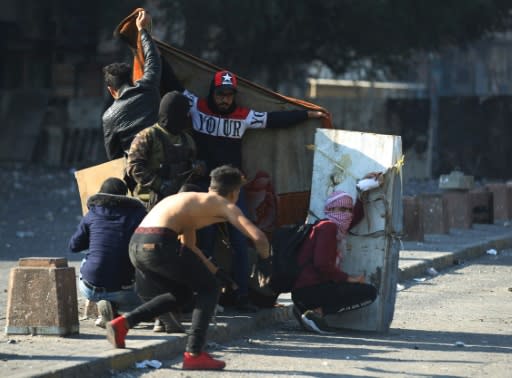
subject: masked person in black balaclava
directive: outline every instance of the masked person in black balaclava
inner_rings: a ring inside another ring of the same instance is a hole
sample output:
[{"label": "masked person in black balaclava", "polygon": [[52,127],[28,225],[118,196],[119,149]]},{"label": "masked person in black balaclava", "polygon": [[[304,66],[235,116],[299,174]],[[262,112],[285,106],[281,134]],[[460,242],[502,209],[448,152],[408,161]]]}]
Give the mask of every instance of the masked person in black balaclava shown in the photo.
[{"label": "masked person in black balaclava", "polygon": [[[148,211],[158,202],[169,195],[176,194],[185,184],[190,185],[195,178],[200,177],[201,173],[205,171],[203,164],[195,160],[196,148],[194,141],[185,131],[190,124],[189,115],[189,100],[179,92],[175,91],[166,94],[161,98],[158,117],[158,123],[139,132],[135,137],[129,149],[127,160],[127,175],[135,184],[133,195],[140,199],[145,205]],[[157,284],[140,277],[137,271],[137,290],[139,295],[144,301],[148,301],[161,290],[168,291],[168,288],[159,288]],[[154,331],[184,332],[183,328],[175,318],[176,314],[164,314],[155,321]],[[172,292],[176,295],[191,297],[192,295],[186,288],[176,285]]]},{"label": "masked person in black balaclava", "polygon": [[189,100],[179,92],[173,91],[164,95],[160,103],[158,123],[138,133],[131,144],[128,154],[127,165],[127,175],[136,183],[132,193],[145,203],[148,211],[163,198],[169,195],[177,193],[184,184],[189,183],[204,170],[201,163],[195,161],[196,149],[194,141],[185,131],[190,123],[189,116]]}]

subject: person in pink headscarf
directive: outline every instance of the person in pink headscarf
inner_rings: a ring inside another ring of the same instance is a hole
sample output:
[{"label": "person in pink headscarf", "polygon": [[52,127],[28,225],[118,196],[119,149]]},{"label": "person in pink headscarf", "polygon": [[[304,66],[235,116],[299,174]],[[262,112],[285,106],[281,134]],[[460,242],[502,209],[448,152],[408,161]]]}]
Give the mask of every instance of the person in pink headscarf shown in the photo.
[{"label": "person in pink headscarf", "polygon": [[324,211],[326,218],[314,225],[307,238],[301,246],[298,255],[298,264],[302,269],[292,290],[293,310],[295,316],[303,328],[323,334],[328,328],[323,316],[330,314],[357,309],[370,304],[374,301],[377,295],[377,290],[373,285],[365,283],[364,275],[350,275],[342,270],[343,246],[348,231],[361,220],[364,214],[362,203],[358,200],[354,206],[352,197],[348,193],[341,191],[335,191],[326,200]]}]

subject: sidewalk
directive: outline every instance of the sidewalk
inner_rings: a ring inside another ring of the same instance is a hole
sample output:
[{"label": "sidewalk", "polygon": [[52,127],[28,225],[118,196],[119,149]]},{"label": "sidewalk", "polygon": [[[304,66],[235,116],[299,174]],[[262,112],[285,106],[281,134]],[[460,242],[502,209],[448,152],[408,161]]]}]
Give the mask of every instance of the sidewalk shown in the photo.
[{"label": "sidewalk", "polygon": [[[94,326],[94,319],[80,320],[80,334],[69,337],[63,337],[2,335],[0,341],[0,364],[2,376],[17,377],[100,377],[108,374],[109,370],[118,370],[134,366],[135,362],[147,359],[164,360],[183,353],[186,336],[155,333],[151,330],[153,324],[145,323],[130,331],[127,340],[127,349],[113,349],[106,340],[104,330]],[[432,266],[438,271],[477,257],[492,249],[500,250],[512,247],[512,226],[494,225],[474,225],[472,229],[464,230],[452,230],[448,235],[428,235],[424,243],[412,242],[404,242],[399,261],[399,282],[426,276],[426,270]],[[210,327],[208,341],[212,345],[247,336],[251,332],[265,327],[272,323],[293,319],[291,311],[289,295],[282,295],[278,301],[284,306],[273,309],[261,310],[253,315],[247,315],[223,313],[216,316],[217,324]],[[5,324],[5,318],[1,318],[0,325],[3,331]]]}]

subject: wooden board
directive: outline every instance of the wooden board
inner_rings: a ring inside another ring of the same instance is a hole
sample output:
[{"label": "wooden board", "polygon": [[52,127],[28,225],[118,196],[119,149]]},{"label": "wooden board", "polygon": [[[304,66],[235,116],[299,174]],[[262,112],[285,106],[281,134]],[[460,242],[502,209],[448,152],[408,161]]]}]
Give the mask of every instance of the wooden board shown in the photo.
[{"label": "wooden board", "polygon": [[311,189],[310,210],[320,218],[324,218],[323,207],[328,195],[334,190],[342,190],[351,194],[354,199],[357,195],[356,182],[371,171],[386,172],[384,183],[380,188],[372,190],[365,205],[365,218],[351,231],[356,234],[348,236],[344,253],[343,270],[350,274],[364,273],[367,282],[374,284],[378,289],[378,298],[373,304],[362,309],[334,315],[327,316],[328,323],[333,327],[373,331],[387,331],[393,318],[398,270],[399,239],[395,236],[402,233],[402,203],[400,162],[402,157],[401,138],[397,136],[328,129],[317,129],[315,136],[312,185]]},{"label": "wooden board", "polygon": [[103,181],[110,177],[115,177],[123,179],[126,162],[125,157],[80,170],[76,171],[75,174],[79,191],[82,209],[84,216],[88,210],[86,205],[87,203],[87,199],[92,195],[97,193],[100,188]]}]

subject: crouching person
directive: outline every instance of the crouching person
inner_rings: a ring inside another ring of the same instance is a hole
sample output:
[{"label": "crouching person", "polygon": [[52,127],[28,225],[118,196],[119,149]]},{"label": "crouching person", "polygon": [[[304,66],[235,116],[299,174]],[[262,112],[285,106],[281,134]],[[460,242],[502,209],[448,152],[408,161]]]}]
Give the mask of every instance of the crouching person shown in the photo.
[{"label": "crouching person", "polygon": [[357,309],[370,304],[376,299],[377,289],[372,285],[364,282],[364,275],[350,275],[343,271],[341,266],[344,240],[350,228],[358,223],[363,218],[363,207],[359,200],[354,207],[352,198],[347,192],[333,192],[327,200],[324,209],[327,219],[320,221],[314,225],[306,239],[302,244],[298,252],[298,264],[302,269],[295,283],[292,293],[292,298],[294,305],[293,312],[298,321],[305,329],[319,333],[325,333],[328,329],[324,315]]},{"label": "crouching person", "polygon": [[99,316],[95,325],[104,328],[107,321],[111,321],[118,312],[127,312],[138,306],[141,302],[135,291],[134,284],[134,268],[129,259],[128,248],[129,241],[134,231],[146,214],[145,207],[141,201],[127,196],[127,185],[121,180],[113,177],[104,180],[98,193],[90,197],[87,202],[88,212],[81,220],[76,231],[71,238],[69,244],[69,249],[73,252],[88,251],[80,266],[79,292],[87,299],[98,304]]},{"label": "crouching person", "polygon": [[227,221],[252,240],[261,257],[269,258],[269,243],[263,232],[247,219],[236,205],[242,183],[242,176],[238,169],[228,166],[222,166],[213,170],[210,175],[211,179],[208,193],[184,192],[166,197],[155,205],[136,230],[130,242],[130,257],[133,264],[145,278],[146,282],[153,281],[161,287],[168,287],[170,291],[158,295],[127,314],[118,317],[107,324],[107,338],[115,347],[124,348],[126,335],[129,329],[143,321],[150,321],[161,314],[173,312],[182,306],[183,298],[174,291],[177,285],[193,290],[196,294],[192,316],[192,323],[189,331],[183,362],[183,369],[219,370],[225,368],[225,362],[215,359],[203,350],[209,324],[218,300],[220,281],[230,280],[223,271],[217,268],[196,246],[196,230],[212,224]]}]

